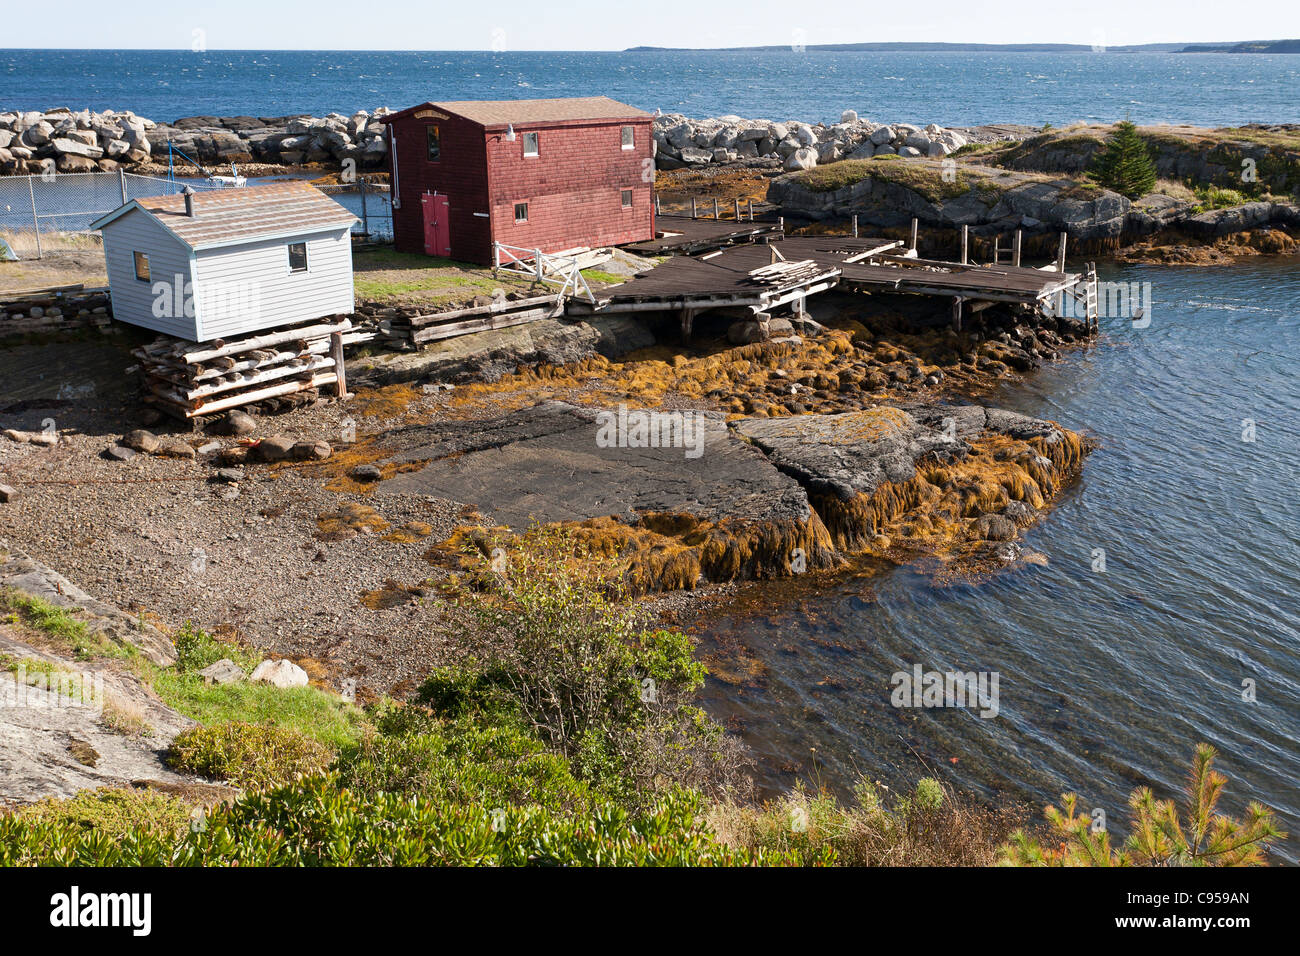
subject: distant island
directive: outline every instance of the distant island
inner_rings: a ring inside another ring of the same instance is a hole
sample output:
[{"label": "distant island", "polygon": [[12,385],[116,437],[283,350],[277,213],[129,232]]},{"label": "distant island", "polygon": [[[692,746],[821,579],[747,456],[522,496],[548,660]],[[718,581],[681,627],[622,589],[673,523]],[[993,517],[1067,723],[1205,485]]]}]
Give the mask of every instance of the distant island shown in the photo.
[{"label": "distant island", "polygon": [[1177,51],[1181,53],[1264,53],[1281,54],[1286,53],[1293,54],[1300,53],[1300,38],[1289,40],[1261,41],[1249,41],[1233,44],[1220,46],[1194,45],[1187,46]]},{"label": "distant island", "polygon": [[[922,42],[870,42],[865,43],[808,44],[803,49],[818,52],[1084,52],[1097,50],[1098,46],[1086,44],[1053,43],[1005,44]],[[1100,47],[1106,52],[1222,53],[1300,53],[1300,40],[1276,40],[1272,41],[1248,41],[1223,45],[1204,44],[1157,43]],[[629,48],[623,52],[739,52],[743,51],[768,52],[790,49],[790,44],[778,44],[737,47],[703,48],[640,46]]]}]

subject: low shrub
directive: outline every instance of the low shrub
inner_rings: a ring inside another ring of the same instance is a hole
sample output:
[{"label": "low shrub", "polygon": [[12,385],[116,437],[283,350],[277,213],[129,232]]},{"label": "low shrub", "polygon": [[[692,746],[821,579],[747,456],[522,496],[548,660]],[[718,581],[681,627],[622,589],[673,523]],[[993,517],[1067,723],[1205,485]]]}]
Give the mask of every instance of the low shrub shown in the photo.
[{"label": "low shrub", "polygon": [[96,834],[118,840],[132,832],[141,832],[158,836],[174,836],[186,830],[192,809],[183,801],[169,795],[148,790],[132,790],[108,787],[80,792],[68,799],[50,798],[14,811],[14,818],[32,826],[50,825],[68,834]]},{"label": "low shrub", "polygon": [[383,792],[496,806],[510,804],[573,808],[590,804],[595,797],[590,786],[575,777],[567,759],[550,751],[523,727],[511,721],[488,722],[462,717],[441,720],[419,707],[404,707],[385,702],[373,712],[375,727],[355,745],[344,749],[336,764],[342,786],[372,796]]},{"label": "low shrub", "polygon": [[964,798],[933,778],[921,778],[913,792],[887,805],[878,787],[863,778],[855,789],[853,801],[845,805],[827,792],[811,794],[801,787],[781,798],[758,806],[726,802],[711,806],[705,818],[721,840],[734,847],[793,856],[805,863],[833,855],[838,864],[852,866],[989,866],[1024,815],[1012,809],[989,809]]},{"label": "low shrub", "polygon": [[211,726],[200,726],[183,731],[173,740],[167,755],[168,763],[176,769],[231,783],[246,789],[265,789],[286,783],[300,777],[320,773],[328,767],[333,757],[331,750],[319,741],[297,730],[266,723],[225,722]]},{"label": "low shrub", "polygon": [[620,600],[622,589],[606,562],[586,551],[567,531],[540,528],[529,536],[529,548],[514,551],[501,565],[490,588],[462,596],[479,624],[465,636],[469,656],[458,666],[435,670],[419,689],[418,699],[442,718],[474,718],[489,724],[514,723],[569,761],[576,775],[628,800],[639,800],[664,787],[685,786],[716,794],[736,784],[740,776],[739,746],[688,699],[704,681],[705,667],[694,658],[692,641],[682,633],[650,628],[634,606]]},{"label": "low shrub", "polygon": [[172,639],[177,654],[176,671],[183,673],[195,673],[227,657],[247,673],[252,671],[262,660],[262,655],[256,649],[231,642],[220,640],[187,621],[177,630]]},{"label": "low shrub", "polygon": [[[0,817],[0,865],[101,866],[183,865],[302,866],[409,866],[476,865],[530,866],[791,865],[801,861],[789,853],[727,848],[700,821],[698,800],[689,794],[670,794],[639,813],[604,803],[578,815],[540,808],[492,807],[386,794],[366,796],[338,787],[336,780],[324,776],[240,799],[232,806],[219,806],[203,823],[178,837],[134,830],[117,839],[97,831],[85,831],[61,821]],[[833,853],[825,852],[815,863],[833,863]]]}]

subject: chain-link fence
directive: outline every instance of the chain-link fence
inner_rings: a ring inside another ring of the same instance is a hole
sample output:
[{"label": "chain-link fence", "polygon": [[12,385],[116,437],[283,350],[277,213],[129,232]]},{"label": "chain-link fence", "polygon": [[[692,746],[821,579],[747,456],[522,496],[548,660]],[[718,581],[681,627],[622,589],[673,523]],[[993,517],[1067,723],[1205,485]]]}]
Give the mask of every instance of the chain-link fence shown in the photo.
[{"label": "chain-link fence", "polygon": [[[0,177],[0,236],[19,258],[39,258],[101,247],[101,235],[87,230],[92,221],[133,199],[178,193],[187,185],[197,190],[215,188],[201,179],[169,179],[120,171]],[[378,239],[392,237],[392,209],[386,186],[361,181],[342,185],[325,186],[321,188],[362,220],[354,226],[354,233]]]},{"label": "chain-link fence", "polygon": [[[119,171],[0,177],[0,232],[19,257],[39,257],[98,247],[101,242],[99,234],[87,231],[91,222],[132,199],[177,193],[185,186],[186,182]],[[191,184],[198,188],[208,188],[201,182]]]},{"label": "chain-link fence", "polygon": [[360,219],[353,229],[354,236],[362,236],[377,240],[391,240],[393,233],[393,225],[391,199],[387,184],[371,183],[363,177],[353,182],[339,185],[324,185],[320,188]]}]

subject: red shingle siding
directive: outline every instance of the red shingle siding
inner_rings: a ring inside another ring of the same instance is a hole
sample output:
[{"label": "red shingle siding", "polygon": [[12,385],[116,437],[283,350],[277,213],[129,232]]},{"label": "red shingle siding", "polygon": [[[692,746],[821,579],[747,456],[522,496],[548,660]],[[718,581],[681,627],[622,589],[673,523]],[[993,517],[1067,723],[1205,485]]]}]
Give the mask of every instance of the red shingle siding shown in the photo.
[{"label": "red shingle siding", "polygon": [[[498,134],[488,134],[487,140],[494,239],[506,244],[550,252],[581,246],[593,247],[623,244],[653,238],[653,168],[649,120],[626,123],[566,125],[557,128],[530,124],[516,128],[516,141],[510,142]],[[539,156],[523,157],[524,131],[539,133]],[[621,149],[621,126],[634,125],[634,149]],[[529,203],[529,222],[516,224],[513,209],[517,202]],[[621,207],[621,190],[633,190],[632,208]]]},{"label": "red shingle siding", "polygon": [[[492,239],[510,245],[550,252],[581,246],[593,247],[623,244],[653,238],[653,170],[650,118],[517,124],[515,141],[457,116],[437,121],[406,116],[394,120],[401,206],[394,210],[395,242],[399,251],[424,252],[421,194],[433,188],[450,196],[452,255],[456,258],[490,265]],[[425,125],[436,121],[442,130],[442,161],[430,164],[425,158]],[[523,157],[524,132],[539,133],[539,156]],[[634,149],[621,149],[621,127],[634,126]],[[514,206],[522,201],[529,204],[529,222],[515,224]],[[621,190],[633,190],[632,208],[621,207]],[[490,219],[473,216],[475,212],[490,213]]]}]

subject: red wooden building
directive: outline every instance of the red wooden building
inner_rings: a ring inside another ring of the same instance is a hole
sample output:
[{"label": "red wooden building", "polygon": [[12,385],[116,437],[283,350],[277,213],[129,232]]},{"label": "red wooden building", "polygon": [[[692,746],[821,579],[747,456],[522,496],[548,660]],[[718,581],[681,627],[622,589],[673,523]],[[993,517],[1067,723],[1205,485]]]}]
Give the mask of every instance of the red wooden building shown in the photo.
[{"label": "red wooden building", "polygon": [[430,102],[382,117],[389,127],[395,247],[400,251],[419,252],[484,264],[493,263],[493,242],[551,253],[581,247],[612,246],[654,238],[652,115],[605,97],[533,100]]}]

